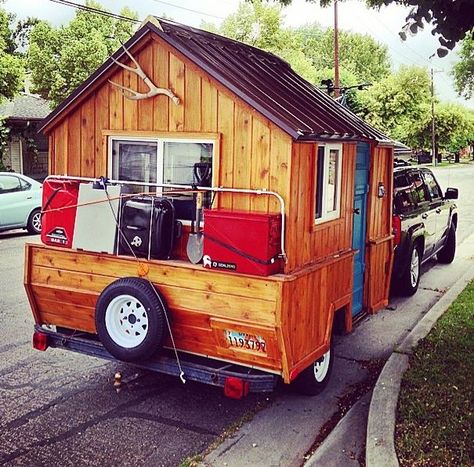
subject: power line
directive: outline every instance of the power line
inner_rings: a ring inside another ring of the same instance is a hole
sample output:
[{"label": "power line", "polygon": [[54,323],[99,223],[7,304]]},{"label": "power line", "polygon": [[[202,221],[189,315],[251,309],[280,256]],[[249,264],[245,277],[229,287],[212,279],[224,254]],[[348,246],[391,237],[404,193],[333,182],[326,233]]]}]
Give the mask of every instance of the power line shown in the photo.
[{"label": "power line", "polygon": [[187,11],[201,15],[223,20],[225,19],[224,17],[215,15],[197,10],[192,9],[178,5],[164,1],[160,0],[153,0],[153,1],[169,6]]},{"label": "power line", "polygon": [[131,18],[103,10],[98,9],[86,5],[78,4],[68,0],[49,0],[49,1],[66,6],[72,7],[81,10],[100,15],[117,19],[131,22],[136,23],[140,23],[142,21]]}]

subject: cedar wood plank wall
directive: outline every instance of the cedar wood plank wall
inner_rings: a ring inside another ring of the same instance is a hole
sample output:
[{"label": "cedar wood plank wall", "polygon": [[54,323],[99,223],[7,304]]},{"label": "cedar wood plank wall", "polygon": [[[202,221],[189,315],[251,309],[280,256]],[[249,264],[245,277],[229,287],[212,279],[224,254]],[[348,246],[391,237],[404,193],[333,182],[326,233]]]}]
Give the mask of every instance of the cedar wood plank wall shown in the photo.
[{"label": "cedar wood plank wall", "polygon": [[[344,306],[350,314],[352,283],[352,226],[353,184],[356,144],[344,143],[341,219],[314,226],[314,187],[317,147],[314,143],[292,143],[291,138],[158,39],[150,37],[132,51],[145,71],[159,87],[171,87],[183,102],[177,107],[165,95],[139,101],[128,101],[106,81],[98,84],[94,92],[50,129],[50,173],[96,177],[107,174],[107,131],[133,135],[156,133],[191,134],[203,133],[220,135],[217,185],[241,188],[266,188],[280,193],[287,204],[287,249],[289,260],[284,272],[299,271],[306,265],[307,269],[293,281],[281,282],[278,297],[264,303],[269,316],[259,316],[254,322],[277,328],[279,347],[286,356],[283,360],[283,369],[287,380],[291,369],[307,364],[328,347],[330,327],[334,310]],[[372,196],[369,203],[369,239],[376,241],[368,248],[367,305],[373,312],[386,298],[386,288],[377,286],[380,281],[375,276],[383,269],[390,246],[388,224],[380,227],[378,219],[391,216],[385,202],[372,198],[380,177],[388,177],[386,150],[376,150],[371,184]],[[172,298],[173,318],[176,317],[178,340],[191,350],[204,349],[212,355],[213,340],[222,338],[223,331],[212,338],[211,329],[224,329],[226,324],[213,314],[212,302],[205,302],[210,313],[190,313],[191,307]],[[97,295],[103,287],[117,276],[112,273],[101,279],[106,282],[94,284],[93,294],[86,299],[80,295],[72,299],[73,292],[40,290],[42,281],[51,282],[62,270],[59,252],[52,255],[58,259],[37,259],[58,263],[35,264],[31,272],[36,284],[35,291],[52,307],[53,299],[76,300],[78,305],[89,307],[82,327],[92,330],[93,308]],[[219,195],[219,207],[278,213],[279,207],[276,201],[266,197]],[[146,90],[144,84],[127,71],[118,70],[110,80],[141,91]],[[76,276],[82,281],[71,285],[76,290],[97,280],[90,270]],[[264,328],[261,332],[275,347],[277,342],[270,331]],[[273,349],[274,355],[269,363],[276,369],[280,358]],[[233,282],[218,272],[214,277],[222,276],[222,281]],[[244,323],[249,316],[234,316]],[[248,310],[260,304],[249,304]],[[229,310],[236,306],[225,303]],[[175,285],[181,296],[183,290]],[[387,178],[386,189],[391,189]]]},{"label": "cedar wood plank wall", "polygon": [[[172,133],[174,137],[190,135],[196,137],[198,133],[221,135],[218,181],[220,186],[274,190],[287,198],[288,188],[288,170],[292,144],[289,136],[210,78],[178,53],[158,39],[150,37],[141,44],[140,49],[131,50],[144,70],[158,87],[170,87],[183,101],[177,107],[166,95],[137,101],[126,100],[118,90],[106,82],[99,83],[95,91],[73,111],[67,112],[66,117],[52,128],[50,134],[50,173],[92,177],[107,175],[107,139],[104,132],[134,136],[156,133]],[[275,198],[264,196],[228,195],[220,194],[219,205],[224,208],[241,209],[251,209],[262,212],[279,212],[279,206]],[[110,80],[141,91],[146,90],[145,84],[130,72],[119,69]]]},{"label": "cedar wood plank wall", "polygon": [[[372,149],[369,196],[368,203],[367,247],[366,251],[365,296],[365,301],[368,312],[374,313],[388,304],[389,291],[393,258],[392,211],[393,175],[393,149],[386,147],[376,147]],[[380,182],[384,185],[386,195],[382,198],[378,198],[378,186]]]}]

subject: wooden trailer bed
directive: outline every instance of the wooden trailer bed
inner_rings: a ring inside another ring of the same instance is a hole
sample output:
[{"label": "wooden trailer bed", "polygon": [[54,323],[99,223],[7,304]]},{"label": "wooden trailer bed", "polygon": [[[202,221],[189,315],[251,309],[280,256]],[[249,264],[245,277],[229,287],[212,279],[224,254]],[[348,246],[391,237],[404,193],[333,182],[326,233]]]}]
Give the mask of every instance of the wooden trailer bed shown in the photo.
[{"label": "wooden trailer bed", "polygon": [[[213,271],[184,261],[140,260],[130,257],[94,253],[27,243],[25,251],[25,286],[32,310],[37,324],[49,324],[95,334],[95,307],[97,299],[104,288],[118,278],[144,276],[152,281],[167,302],[174,339],[178,350],[257,368],[281,375],[287,384],[302,370],[328,350],[334,311],[345,308],[347,327],[350,327],[351,315],[353,250],[349,250],[333,255],[292,274],[281,274],[263,277]],[[257,336],[266,344],[259,350],[237,346],[228,339],[226,331],[242,332]],[[168,338],[164,347],[172,346]]]}]

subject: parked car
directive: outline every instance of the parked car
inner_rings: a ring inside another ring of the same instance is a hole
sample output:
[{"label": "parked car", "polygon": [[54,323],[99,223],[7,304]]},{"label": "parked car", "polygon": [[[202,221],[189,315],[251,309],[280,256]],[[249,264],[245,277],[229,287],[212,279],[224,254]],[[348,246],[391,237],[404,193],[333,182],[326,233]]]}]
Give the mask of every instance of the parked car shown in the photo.
[{"label": "parked car", "polygon": [[0,172],[0,231],[21,228],[26,228],[31,234],[39,234],[41,231],[41,210],[42,184],[26,176],[20,174],[8,172]]},{"label": "parked car", "polygon": [[393,226],[395,249],[392,277],[392,286],[401,295],[412,295],[417,291],[420,279],[421,264],[436,256],[439,263],[451,263],[455,257],[456,243],[456,230],[458,222],[458,215],[456,206],[453,200],[458,199],[458,189],[448,187],[444,195],[432,172],[427,168],[404,167],[394,168],[394,189]]}]

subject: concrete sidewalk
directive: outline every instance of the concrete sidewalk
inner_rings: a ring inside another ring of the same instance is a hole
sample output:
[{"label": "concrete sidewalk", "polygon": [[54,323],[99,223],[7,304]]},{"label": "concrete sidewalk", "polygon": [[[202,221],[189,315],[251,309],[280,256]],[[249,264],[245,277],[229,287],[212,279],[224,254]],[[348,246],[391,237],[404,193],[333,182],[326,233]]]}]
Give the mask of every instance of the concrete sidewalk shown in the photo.
[{"label": "concrete sidewalk", "polygon": [[359,466],[365,463],[366,428],[371,392],[379,373],[395,347],[399,345],[420,320],[439,300],[451,286],[455,284],[474,263],[474,233],[458,246],[456,260],[450,265],[443,265],[432,262],[426,266],[417,294],[409,298],[393,298],[389,306],[375,315],[366,317],[349,336],[335,336],[335,365],[331,380],[323,393],[313,398],[292,394],[284,388],[277,391],[274,404],[255,415],[253,419],[238,430],[204,458],[203,466],[302,466]]}]

